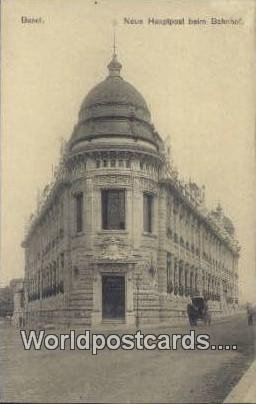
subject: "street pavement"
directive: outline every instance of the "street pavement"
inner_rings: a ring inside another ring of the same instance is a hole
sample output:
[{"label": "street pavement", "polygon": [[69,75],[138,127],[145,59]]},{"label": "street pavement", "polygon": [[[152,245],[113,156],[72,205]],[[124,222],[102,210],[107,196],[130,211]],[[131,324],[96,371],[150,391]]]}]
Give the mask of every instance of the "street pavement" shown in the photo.
[{"label": "street pavement", "polygon": [[[145,351],[104,350],[93,356],[90,351],[68,350],[46,351],[46,349],[25,351],[20,338],[19,331],[4,324],[0,324],[0,358],[1,362],[0,375],[1,402],[92,402],[139,403],[223,403],[253,362],[255,351],[255,326],[248,327],[245,313],[217,320],[209,327],[201,325],[197,326],[197,332],[210,334],[212,344],[232,345],[236,344],[238,349],[234,351],[230,350],[185,351],[180,348],[176,351]],[[176,333],[189,333],[189,326],[172,327],[145,330],[145,333],[165,334]]]},{"label": "street pavement", "polygon": [[256,401],[256,382],[255,384],[256,378],[256,360],[255,358],[252,364],[249,369],[240,380],[233,390],[230,393],[225,400],[224,404],[231,403],[255,403]]}]

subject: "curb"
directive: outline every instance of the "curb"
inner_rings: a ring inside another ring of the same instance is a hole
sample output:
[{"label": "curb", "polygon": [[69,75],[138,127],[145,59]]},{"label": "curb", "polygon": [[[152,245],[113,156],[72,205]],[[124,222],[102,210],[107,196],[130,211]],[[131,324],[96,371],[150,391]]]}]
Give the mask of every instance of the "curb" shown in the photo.
[{"label": "curb", "polygon": [[[43,329],[49,331],[63,332],[67,333],[71,330],[80,331],[89,330],[93,333],[106,333],[113,332],[121,334],[125,332],[128,333],[136,332],[138,330],[144,332],[148,330],[162,330],[175,328],[182,327],[189,327],[191,330],[191,326],[189,326],[188,320],[185,316],[184,318],[177,320],[173,319],[173,321],[163,322],[161,323],[139,324],[137,328],[135,325],[127,325],[118,323],[113,325],[105,323],[90,327],[86,326],[74,326],[69,328],[61,327],[57,327],[52,324],[48,324],[48,325],[37,329]],[[232,320],[236,314],[226,315],[221,317],[213,318],[212,324],[218,324],[225,323]]]},{"label": "curb", "polygon": [[256,402],[256,386],[255,382],[256,378],[256,361],[255,359],[249,368],[237,384],[225,399],[224,404],[227,403],[251,403],[255,404]]}]

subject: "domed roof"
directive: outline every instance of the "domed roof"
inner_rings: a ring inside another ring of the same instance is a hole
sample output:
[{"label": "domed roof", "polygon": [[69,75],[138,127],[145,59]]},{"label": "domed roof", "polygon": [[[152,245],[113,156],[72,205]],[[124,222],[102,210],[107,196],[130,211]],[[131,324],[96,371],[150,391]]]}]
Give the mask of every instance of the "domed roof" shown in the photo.
[{"label": "domed roof", "polygon": [[102,104],[118,104],[131,105],[140,108],[144,109],[149,115],[149,111],[145,101],[141,94],[137,91],[135,87],[120,77],[115,77],[109,76],[103,81],[94,87],[88,94],[85,98],[81,106],[81,110],[92,107],[92,106]]},{"label": "domed roof", "polygon": [[[85,98],[81,106],[79,114],[79,121],[83,121],[88,118],[102,116],[111,115],[114,109],[118,108],[121,115],[128,116],[133,116],[146,121],[150,123],[150,112],[143,97],[135,87],[123,79],[120,75],[120,71],[123,66],[117,61],[117,57],[114,53],[112,60],[108,66],[109,70],[109,74],[107,78],[91,89]],[[99,116],[99,107],[103,107]],[[111,110],[107,107],[112,107]],[[115,110],[113,115],[116,115]]]},{"label": "domed roof", "polygon": [[120,75],[122,66],[118,61],[115,52],[108,66],[109,74],[106,79],[95,86],[87,95],[81,105],[78,122],[73,131],[70,142],[71,149],[80,142],[89,142],[93,139],[98,141],[104,139],[104,143],[108,137],[109,146],[114,138],[125,139],[141,140],[146,144],[148,143],[147,147],[153,147],[158,151],[162,146],[162,140],[152,124],[150,112],[146,103],[143,97],[135,87],[123,79]]},{"label": "domed roof", "polygon": [[216,218],[220,221],[227,232],[232,236],[234,236],[235,232],[235,228],[230,218],[224,215],[224,212],[219,202],[218,205],[215,210],[213,210],[210,215]]},{"label": "domed roof", "polygon": [[224,216],[223,219],[223,224],[226,230],[230,235],[234,235],[235,231],[234,225],[233,224],[231,220],[231,219],[226,216]]}]

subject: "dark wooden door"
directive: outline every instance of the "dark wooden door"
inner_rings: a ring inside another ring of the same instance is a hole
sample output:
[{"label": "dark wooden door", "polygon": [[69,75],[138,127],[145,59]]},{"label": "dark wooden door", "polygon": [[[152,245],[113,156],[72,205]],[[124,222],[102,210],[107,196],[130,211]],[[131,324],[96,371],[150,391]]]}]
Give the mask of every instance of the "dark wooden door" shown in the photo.
[{"label": "dark wooden door", "polygon": [[124,276],[118,276],[102,275],[102,312],[103,318],[110,319],[121,318],[125,318],[125,280]]}]

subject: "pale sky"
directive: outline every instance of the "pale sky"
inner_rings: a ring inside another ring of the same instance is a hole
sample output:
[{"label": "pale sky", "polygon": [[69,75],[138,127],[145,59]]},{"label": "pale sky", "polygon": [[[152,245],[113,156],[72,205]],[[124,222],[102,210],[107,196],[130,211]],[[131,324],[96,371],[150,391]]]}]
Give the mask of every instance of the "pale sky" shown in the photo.
[{"label": "pale sky", "polygon": [[[122,76],[137,88],[145,98],[151,111],[153,123],[161,136],[171,135],[173,158],[181,176],[186,179],[190,177],[201,185],[205,184],[207,205],[211,209],[220,201],[226,214],[233,220],[241,247],[240,272],[240,296],[245,300],[255,299],[255,162],[254,113],[255,107],[254,78],[255,58],[254,45],[255,1],[172,1],[146,0],[140,1],[30,0],[5,0],[2,5],[2,122],[1,267],[1,283],[6,284],[11,278],[23,276],[24,264],[23,249],[19,246],[23,238],[25,219],[35,210],[37,190],[44,187],[51,177],[52,164],[57,164],[61,137],[68,139],[77,120],[78,111],[83,99],[91,88],[106,77],[108,64],[112,54],[113,35],[112,20],[117,20],[117,37],[118,57],[123,66]],[[148,17],[163,18],[185,18],[185,25],[173,26],[147,25]],[[210,25],[210,17],[242,19],[239,25]],[[43,17],[45,24],[21,24],[21,16]],[[188,17],[206,19],[207,25],[187,25]],[[144,20],[144,24],[134,25],[123,24],[124,17]]]}]

